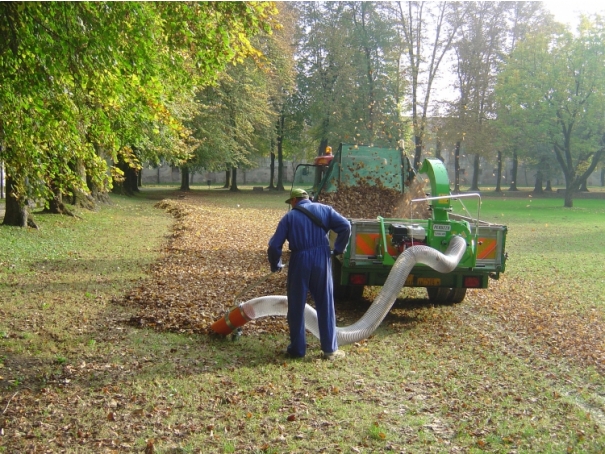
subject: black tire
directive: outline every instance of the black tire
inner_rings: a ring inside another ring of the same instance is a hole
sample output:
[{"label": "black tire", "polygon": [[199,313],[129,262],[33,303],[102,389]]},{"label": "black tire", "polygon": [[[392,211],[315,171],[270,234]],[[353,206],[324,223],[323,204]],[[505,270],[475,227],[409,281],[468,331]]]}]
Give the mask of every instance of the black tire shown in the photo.
[{"label": "black tire", "polygon": [[448,298],[450,294],[450,289],[443,287],[426,287],[428,297],[431,303],[436,304],[444,304],[448,302]]},{"label": "black tire", "polygon": [[448,302],[453,304],[457,304],[463,301],[465,297],[467,288],[452,288],[448,296],[447,301]]},{"label": "black tire", "polygon": [[347,286],[340,284],[342,264],[339,260],[333,257],[332,260],[332,269],[333,289],[334,299],[342,299],[346,298],[347,290]]},{"label": "black tire", "polygon": [[359,286],[348,286],[348,298],[353,301],[357,301],[362,299],[365,288],[365,286],[361,285],[357,285]]}]

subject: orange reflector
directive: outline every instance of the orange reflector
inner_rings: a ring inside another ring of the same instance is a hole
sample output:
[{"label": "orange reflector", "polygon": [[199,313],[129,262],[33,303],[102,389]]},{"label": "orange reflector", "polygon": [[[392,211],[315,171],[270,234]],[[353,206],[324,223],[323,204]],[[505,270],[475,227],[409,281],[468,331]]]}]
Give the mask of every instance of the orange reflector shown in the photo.
[{"label": "orange reflector", "polygon": [[466,288],[480,288],[481,286],[481,279],[480,277],[472,276],[465,276],[463,280],[463,286]]},{"label": "orange reflector", "polygon": [[367,281],[366,275],[364,274],[352,274],[349,276],[349,280],[350,284],[357,285],[365,285]]}]

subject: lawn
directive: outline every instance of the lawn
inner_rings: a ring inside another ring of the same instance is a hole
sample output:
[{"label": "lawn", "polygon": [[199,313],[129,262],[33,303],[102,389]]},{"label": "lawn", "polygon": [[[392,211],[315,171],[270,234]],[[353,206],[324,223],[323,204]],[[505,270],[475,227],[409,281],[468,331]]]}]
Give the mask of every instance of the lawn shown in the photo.
[{"label": "lawn", "polygon": [[[575,200],[573,209],[562,208],[562,198],[482,198],[481,219],[507,225],[507,271],[486,290],[471,291],[460,305],[431,306],[418,289],[403,289],[390,314],[370,339],[345,347],[346,359],[332,363],[319,360],[317,339],[309,337],[309,355],[303,360],[286,360],[280,354],[288,342],[285,321],[272,317],[251,322],[239,339],[222,339],[209,335],[208,325],[233,304],[235,295],[269,271],[264,254],[269,236],[286,210],[284,194],[199,188],[188,194],[161,187],[147,188],[134,198],[111,196],[114,203],[95,212],[78,212],[79,218],[36,214],[40,230],[0,227],[0,452],[153,452],[157,453],[302,452],[605,452],[605,203],[601,200]],[[378,290],[369,288],[362,303],[339,303],[337,311],[340,326],[355,322]],[[283,293],[283,274],[250,291],[250,295]]]}]

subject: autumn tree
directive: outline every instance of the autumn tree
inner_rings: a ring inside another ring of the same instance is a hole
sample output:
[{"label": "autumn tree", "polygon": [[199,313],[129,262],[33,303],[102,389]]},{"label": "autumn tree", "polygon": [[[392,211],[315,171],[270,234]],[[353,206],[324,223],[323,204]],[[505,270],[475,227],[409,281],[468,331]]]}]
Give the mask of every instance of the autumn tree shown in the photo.
[{"label": "autumn tree", "polygon": [[[505,23],[507,34],[505,58],[501,63],[505,62],[507,57],[511,54],[518,44],[524,40],[526,36],[546,27],[554,27],[554,21],[552,15],[548,13],[541,2],[516,1],[512,2],[507,14],[502,19]],[[501,192],[503,163],[506,158],[510,159],[512,163],[509,191],[517,191],[519,155],[525,156],[524,151],[529,148],[527,142],[533,139],[525,136],[521,131],[523,125],[511,126],[518,121],[509,116],[506,121],[498,121],[495,125],[495,136],[494,147],[497,154],[496,163],[496,185],[495,192]],[[507,112],[500,111],[498,118]]]},{"label": "autumn tree", "polygon": [[191,159],[187,162],[187,166],[194,169],[223,170],[227,173],[226,186],[233,191],[237,190],[237,169],[245,169],[254,165],[250,157],[258,152],[260,147],[267,147],[267,141],[262,139],[271,134],[271,127],[275,118],[275,113],[271,108],[269,97],[269,88],[270,80],[265,69],[251,60],[247,60],[237,65],[233,65],[219,75],[217,82],[201,91],[198,96],[200,111],[191,125],[198,143]]},{"label": "autumn tree", "polygon": [[295,88],[295,61],[294,56],[296,48],[295,36],[297,21],[297,11],[291,2],[278,2],[280,27],[273,34],[263,37],[259,47],[267,58],[267,74],[270,80],[268,87],[271,106],[275,114],[273,129],[268,136],[269,153],[270,157],[270,174],[269,189],[284,190],[283,177],[284,163],[284,144],[287,134],[291,132],[293,123],[289,106]]},{"label": "autumn tree", "polygon": [[583,179],[592,173],[605,152],[605,68],[602,63],[605,53],[605,28],[602,19],[596,16],[593,20],[583,19],[577,36],[566,30],[536,34],[527,39],[513,53],[499,79],[499,92],[501,108],[522,121],[528,134],[551,147],[564,176],[566,185],[564,207],[573,207],[573,193],[578,190]]},{"label": "autumn tree", "polygon": [[394,27],[394,20],[385,4],[378,2],[324,2],[324,3],[299,3],[300,31],[297,53],[297,91],[295,100],[299,103],[297,110],[306,114],[305,121],[308,135],[317,143],[316,154],[323,154],[327,145],[335,147],[341,142],[395,146],[402,133],[403,128],[400,117],[403,85],[400,75],[398,44]]},{"label": "autumn tree", "polygon": [[397,28],[402,44],[407,65],[405,72],[409,82],[410,97],[409,102],[413,127],[414,149],[414,156],[413,165],[417,170],[420,165],[427,137],[428,125],[428,118],[431,113],[431,99],[434,94],[436,82],[445,57],[451,49],[454,38],[465,17],[466,6],[460,2],[400,2],[396,3],[399,24]]},{"label": "autumn tree", "polygon": [[299,11],[299,25],[300,33],[297,50],[297,98],[306,113],[310,134],[318,143],[317,154],[323,154],[330,141],[335,141],[340,130],[339,121],[343,113],[340,100],[353,94],[345,89],[347,76],[350,72],[351,57],[346,43],[347,27],[342,24],[344,11],[346,7],[343,2],[298,2],[297,6]]}]

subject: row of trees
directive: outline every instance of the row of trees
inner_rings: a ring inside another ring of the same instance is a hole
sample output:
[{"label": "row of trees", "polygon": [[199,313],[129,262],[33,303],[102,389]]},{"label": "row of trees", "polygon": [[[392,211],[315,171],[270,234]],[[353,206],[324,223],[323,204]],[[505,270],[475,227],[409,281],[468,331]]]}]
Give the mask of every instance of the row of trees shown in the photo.
[{"label": "row of trees", "polygon": [[30,200],[43,201],[49,209],[62,210],[62,197],[68,195],[81,203],[94,203],[94,197],[101,197],[116,182],[128,181],[128,174],[137,169],[142,161],[159,162],[161,158],[177,163],[187,160],[199,141],[189,126],[198,111],[195,97],[200,90],[214,83],[227,65],[260,58],[261,54],[250,41],[255,35],[271,33],[277,12],[272,2],[5,2],[0,5],[0,159],[5,162],[7,198],[4,223],[11,225],[34,225],[27,208]]},{"label": "row of trees", "polygon": [[481,159],[497,163],[497,190],[501,191],[502,163],[506,157],[513,161],[513,179],[510,189],[516,190],[516,169],[519,158],[536,169],[536,191],[557,172],[563,172],[566,182],[565,206],[572,207],[574,193],[586,185],[586,180],[602,159],[604,152],[602,98],[605,86],[600,79],[605,75],[602,47],[603,22],[599,17],[585,18],[574,33],[553,20],[540,2],[299,2],[291,6],[297,21],[289,30],[295,30],[295,85],[281,85],[285,92],[276,129],[277,141],[296,160],[296,153],[322,153],[326,145],[347,141],[395,147],[404,141],[416,168],[427,154],[438,155],[452,149],[456,166],[454,190],[459,191],[459,160],[462,153],[472,156],[473,166],[471,190],[477,190]]},{"label": "row of trees", "polygon": [[516,190],[516,171],[518,158],[536,167],[537,191],[558,171],[564,173],[566,184],[565,206],[572,207],[574,193],[585,185],[587,179],[602,159],[605,148],[605,112],[602,97],[605,93],[605,62],[603,58],[603,22],[601,17],[584,18],[575,33],[555,21],[540,2],[341,2],[337,3],[303,3],[298,6],[300,34],[297,52],[297,95],[304,98],[292,100],[305,112],[310,135],[321,151],[326,143],[358,141],[392,146],[403,139],[416,167],[427,153],[439,156],[447,149],[453,150],[455,165],[454,191],[459,191],[459,159],[462,152],[473,157],[472,190],[478,190],[480,158],[497,163],[497,191],[501,191],[502,162],[506,157],[513,160],[513,181],[510,189]]},{"label": "row of trees", "polygon": [[[20,225],[33,222],[28,212],[28,200],[44,201],[48,209],[61,210],[64,195],[79,203],[94,203],[113,186],[137,190],[136,175],[141,163],[167,161],[182,168],[184,190],[189,171],[223,169],[230,178],[231,189],[237,189],[237,170],[253,165],[252,155],[272,156],[271,188],[283,189],[282,173],[284,157],[297,160],[323,153],[327,145],[350,142],[388,146],[406,145],[416,167],[427,154],[439,155],[453,149],[456,165],[462,152],[475,158],[472,189],[478,189],[479,158],[496,161],[500,172],[504,157],[536,164],[541,182],[559,167],[567,182],[565,206],[572,206],[574,193],[603,157],[605,74],[602,18],[584,18],[576,34],[553,21],[540,2],[176,2],[0,3],[0,159],[5,162],[8,179],[5,224]],[[460,190],[457,170],[454,190]]]}]

